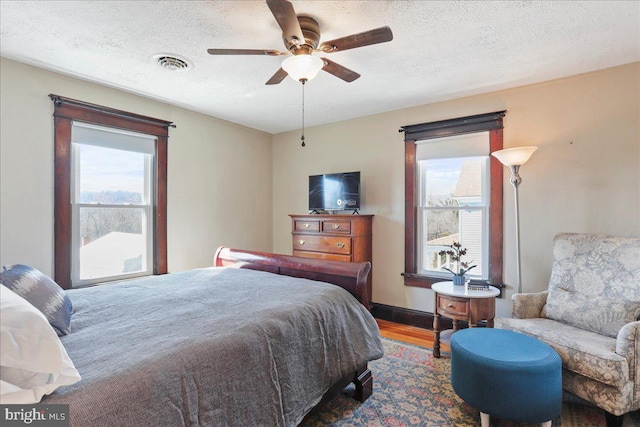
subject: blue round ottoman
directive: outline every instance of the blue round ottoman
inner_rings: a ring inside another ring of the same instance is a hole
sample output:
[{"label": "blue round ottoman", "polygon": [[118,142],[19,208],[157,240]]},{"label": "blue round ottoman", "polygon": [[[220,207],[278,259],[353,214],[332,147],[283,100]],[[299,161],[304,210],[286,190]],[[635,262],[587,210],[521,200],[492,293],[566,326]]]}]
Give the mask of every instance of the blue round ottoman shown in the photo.
[{"label": "blue round ottoman", "polygon": [[451,382],[454,390],[464,401],[481,411],[481,427],[489,427],[489,415],[523,423],[542,423],[546,426],[550,426],[553,419],[560,416],[562,404],[562,393],[561,360],[558,354],[548,345],[532,337],[513,331],[489,328],[469,328],[454,333],[451,338]]}]

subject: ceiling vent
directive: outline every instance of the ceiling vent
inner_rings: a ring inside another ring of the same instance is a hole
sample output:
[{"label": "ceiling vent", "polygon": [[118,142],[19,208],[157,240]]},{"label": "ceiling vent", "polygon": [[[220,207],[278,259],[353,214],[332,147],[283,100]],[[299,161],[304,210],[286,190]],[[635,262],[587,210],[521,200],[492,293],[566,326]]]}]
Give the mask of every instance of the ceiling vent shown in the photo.
[{"label": "ceiling vent", "polygon": [[186,71],[194,67],[186,58],[182,58],[176,55],[168,54],[159,54],[154,56],[154,58],[158,65],[164,69],[171,71]]}]

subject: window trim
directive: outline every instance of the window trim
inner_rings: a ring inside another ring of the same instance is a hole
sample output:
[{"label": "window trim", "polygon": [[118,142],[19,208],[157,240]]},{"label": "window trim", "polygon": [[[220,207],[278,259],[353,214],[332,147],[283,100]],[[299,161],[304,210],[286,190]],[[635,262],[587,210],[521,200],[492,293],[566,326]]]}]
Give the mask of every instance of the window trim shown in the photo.
[{"label": "window trim", "polygon": [[[503,118],[506,114],[506,110],[495,112],[439,121],[405,126],[400,129],[405,135],[405,266],[403,275],[405,286],[428,288],[434,283],[442,281],[442,277],[417,274],[417,218],[418,208],[417,204],[416,145],[417,141],[485,131],[489,132],[490,153],[503,149]],[[489,233],[489,279],[486,283],[499,287],[504,287],[503,282],[503,165],[494,157],[490,155],[490,186]]]},{"label": "window trim", "polygon": [[154,219],[153,242],[153,274],[166,274],[168,270],[167,263],[167,162],[168,128],[176,126],[171,122],[131,113],[56,95],[49,95],[54,104],[54,271],[55,281],[64,289],[71,289],[72,235],[71,174],[72,162],[71,129],[74,120],[81,122],[110,127],[156,136],[154,168],[153,176],[156,183],[152,210]]}]

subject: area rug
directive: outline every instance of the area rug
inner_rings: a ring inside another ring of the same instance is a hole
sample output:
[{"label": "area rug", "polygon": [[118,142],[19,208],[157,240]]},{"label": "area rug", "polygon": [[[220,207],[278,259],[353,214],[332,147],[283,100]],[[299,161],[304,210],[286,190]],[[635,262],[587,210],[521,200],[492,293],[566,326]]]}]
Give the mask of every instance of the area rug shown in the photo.
[{"label": "area rug", "polygon": [[[374,393],[366,402],[361,403],[348,396],[353,393],[353,388],[348,388],[309,417],[300,425],[308,427],[342,426],[346,427],[419,426],[475,427],[481,425],[478,411],[460,399],[452,388],[450,382],[450,359],[448,354],[444,353],[442,358],[434,358],[430,350],[383,338],[385,357],[369,364],[374,380]],[[561,418],[553,421],[553,427],[606,427],[604,412],[567,393],[564,398]],[[491,418],[491,427],[537,427],[541,424],[521,424],[495,418]],[[625,415],[624,427],[640,426],[640,413],[636,412]]]}]

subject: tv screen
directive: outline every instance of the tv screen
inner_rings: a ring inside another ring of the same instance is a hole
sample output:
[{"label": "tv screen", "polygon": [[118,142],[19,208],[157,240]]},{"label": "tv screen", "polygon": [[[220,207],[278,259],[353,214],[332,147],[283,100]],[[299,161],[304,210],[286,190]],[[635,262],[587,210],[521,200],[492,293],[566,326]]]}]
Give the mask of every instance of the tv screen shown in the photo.
[{"label": "tv screen", "polygon": [[309,210],[347,210],[351,209],[355,210],[360,208],[360,171],[352,172],[317,175],[309,176]]}]

